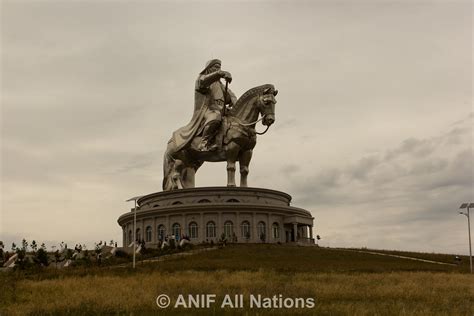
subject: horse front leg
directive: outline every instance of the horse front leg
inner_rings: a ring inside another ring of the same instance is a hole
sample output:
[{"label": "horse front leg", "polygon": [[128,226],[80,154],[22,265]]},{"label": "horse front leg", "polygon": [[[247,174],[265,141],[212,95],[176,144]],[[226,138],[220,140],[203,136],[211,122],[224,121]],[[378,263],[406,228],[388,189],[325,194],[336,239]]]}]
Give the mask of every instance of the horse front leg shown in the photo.
[{"label": "horse front leg", "polygon": [[234,187],[236,186],[235,179],[236,162],[237,160],[238,154],[240,150],[240,146],[233,142],[231,142],[227,147],[226,155],[227,157],[227,176],[228,174],[227,185],[229,187]]},{"label": "horse front leg", "polygon": [[247,178],[249,171],[249,166],[248,168],[252,155],[252,150],[248,150],[243,152],[242,152],[239,158],[239,164],[241,177],[240,178],[240,186],[243,187],[247,187]]}]

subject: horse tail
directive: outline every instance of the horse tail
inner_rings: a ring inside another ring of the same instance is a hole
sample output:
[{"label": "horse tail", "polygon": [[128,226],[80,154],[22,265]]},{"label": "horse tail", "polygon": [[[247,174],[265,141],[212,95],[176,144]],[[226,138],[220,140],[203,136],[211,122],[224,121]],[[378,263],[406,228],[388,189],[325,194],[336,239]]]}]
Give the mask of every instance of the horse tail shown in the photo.
[{"label": "horse tail", "polygon": [[165,191],[172,189],[173,185],[171,184],[170,183],[170,175],[171,175],[174,164],[174,159],[172,156],[172,141],[171,139],[164,154],[163,161],[163,176],[162,189]]}]

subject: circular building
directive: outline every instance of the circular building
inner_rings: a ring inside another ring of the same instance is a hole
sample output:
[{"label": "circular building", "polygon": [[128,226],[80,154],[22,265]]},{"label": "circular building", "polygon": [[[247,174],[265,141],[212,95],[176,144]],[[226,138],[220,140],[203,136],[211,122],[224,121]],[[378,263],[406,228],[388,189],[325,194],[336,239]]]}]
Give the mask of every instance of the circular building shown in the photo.
[{"label": "circular building", "polygon": [[[209,242],[216,242],[224,236],[228,242],[247,243],[278,243],[296,242],[303,243],[314,243],[312,230],[314,217],[306,210],[290,206],[291,196],[283,192],[260,188],[236,187],[199,187],[201,188],[183,189],[153,193],[142,197],[137,200],[136,223],[136,239],[145,241],[148,246],[153,246],[157,244],[167,236],[174,236],[178,240],[187,236],[192,243]],[[118,217],[118,222],[123,231],[123,245],[129,245],[133,242],[134,209]]]}]

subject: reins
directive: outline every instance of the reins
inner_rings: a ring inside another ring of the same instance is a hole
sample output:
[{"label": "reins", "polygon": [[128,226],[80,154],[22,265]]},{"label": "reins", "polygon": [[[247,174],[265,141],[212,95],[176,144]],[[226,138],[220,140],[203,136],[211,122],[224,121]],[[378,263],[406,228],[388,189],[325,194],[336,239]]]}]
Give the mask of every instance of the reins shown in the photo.
[{"label": "reins", "polygon": [[262,120],[264,120],[262,119],[266,116],[264,114],[262,117],[254,122],[250,123],[242,123],[238,122],[240,125],[245,126],[250,126],[255,124]]},{"label": "reins", "polygon": [[[244,123],[236,122],[242,126],[250,126],[255,124],[264,119],[266,115],[263,115],[262,117],[254,122],[250,123]],[[268,130],[270,126],[271,125],[267,125],[266,129],[264,129],[266,130],[260,133],[256,131],[255,133],[258,135],[262,135],[266,133]]]},{"label": "reins", "polygon": [[[259,119],[253,122],[249,123],[242,123],[238,121],[236,122],[240,125],[245,127],[254,125],[255,124],[261,121],[265,118],[266,115],[261,115],[263,116]],[[271,125],[267,125],[266,129],[264,131],[260,133],[256,131],[254,132],[258,135],[262,135],[265,134],[268,130],[270,126]],[[227,94],[228,84],[227,80],[226,82],[225,91],[225,95]],[[226,107],[224,105],[224,112],[226,109]],[[223,113],[225,114],[225,112]]]},{"label": "reins", "polygon": [[271,125],[267,125],[266,129],[264,130],[266,131],[260,132],[262,133],[256,132],[256,134],[261,135],[265,134],[268,130],[270,126]]}]

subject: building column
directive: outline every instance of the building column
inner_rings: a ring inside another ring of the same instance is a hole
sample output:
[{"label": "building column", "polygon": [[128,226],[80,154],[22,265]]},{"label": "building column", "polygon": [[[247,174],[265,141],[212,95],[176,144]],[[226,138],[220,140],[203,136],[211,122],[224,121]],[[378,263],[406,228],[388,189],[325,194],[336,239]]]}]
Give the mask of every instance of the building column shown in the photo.
[{"label": "building column", "polygon": [[271,233],[271,226],[272,224],[270,222],[270,215],[271,214],[267,213],[267,217],[266,232],[266,243],[270,243],[271,241],[269,240],[272,240],[273,242],[273,237]]},{"label": "building column", "polygon": [[122,247],[125,247],[126,243],[127,233],[126,226],[124,226],[122,227],[123,233],[123,242]]},{"label": "building column", "polygon": [[183,224],[181,226],[180,240],[182,239],[183,235],[185,235],[189,236],[188,230],[188,226],[186,221],[186,217],[183,213],[182,215],[182,220]]},{"label": "building column", "polygon": [[220,239],[221,235],[224,231],[222,220],[222,216],[221,212],[223,211],[219,211],[218,214],[218,219],[216,235],[216,239],[218,240]]},{"label": "building column", "polygon": [[295,242],[298,241],[298,234],[297,223],[293,223],[294,239]]},{"label": "building column", "polygon": [[129,240],[130,236],[129,238],[129,232],[131,224],[129,222],[126,227],[126,241],[124,245],[124,246],[128,247],[130,245]]},{"label": "building column", "polygon": [[157,243],[158,241],[158,233],[157,224],[157,220],[156,215],[153,219],[152,236],[152,241],[153,243]]},{"label": "building column", "polygon": [[254,211],[252,214],[252,221],[251,226],[252,224],[251,231],[251,240],[253,240],[253,242],[258,242],[259,240],[259,236],[257,236],[257,230],[255,216],[256,218],[256,214]]},{"label": "building column", "polygon": [[205,241],[206,237],[206,231],[204,221],[203,211],[202,213],[201,211],[200,216],[200,227],[198,227],[198,238],[199,238],[203,241]]},{"label": "building column", "polygon": [[313,239],[313,227],[311,224],[309,227],[310,234],[310,238]]},{"label": "building column", "polygon": [[236,223],[234,231],[235,235],[236,233],[237,238],[237,242],[242,242],[241,231],[240,213],[240,211],[236,211]]}]

